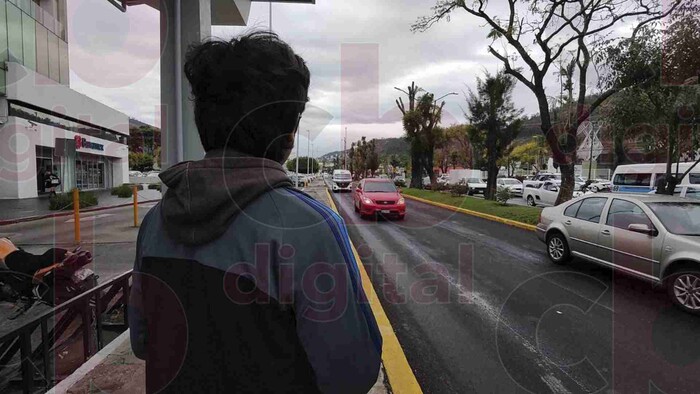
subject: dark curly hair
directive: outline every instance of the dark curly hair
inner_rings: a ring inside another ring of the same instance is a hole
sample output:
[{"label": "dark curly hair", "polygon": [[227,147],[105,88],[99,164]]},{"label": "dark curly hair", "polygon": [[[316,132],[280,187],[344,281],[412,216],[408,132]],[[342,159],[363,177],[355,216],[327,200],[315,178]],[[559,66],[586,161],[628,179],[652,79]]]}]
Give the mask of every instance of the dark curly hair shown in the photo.
[{"label": "dark curly hair", "polygon": [[195,106],[195,120],[204,150],[228,148],[257,157],[263,157],[282,162],[293,146],[293,135],[299,117],[304,110],[310,81],[310,73],[303,59],[275,34],[268,32],[252,32],[228,41],[211,40],[191,46],[188,50],[184,68],[185,74],[191,85],[191,90]]}]

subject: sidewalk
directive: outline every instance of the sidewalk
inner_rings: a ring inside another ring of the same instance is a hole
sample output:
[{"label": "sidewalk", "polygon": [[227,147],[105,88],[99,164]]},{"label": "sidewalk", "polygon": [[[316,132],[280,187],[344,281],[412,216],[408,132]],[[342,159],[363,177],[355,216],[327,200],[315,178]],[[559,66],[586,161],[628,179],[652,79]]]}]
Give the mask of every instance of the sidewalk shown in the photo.
[{"label": "sidewalk", "polygon": [[[101,351],[93,357],[79,369],[48,393],[56,393],[85,394],[99,392],[118,394],[145,393],[145,363],[133,355],[128,333],[126,332],[109,344]],[[328,204],[323,183],[317,181],[314,185],[307,187],[304,191],[323,203]],[[385,383],[384,367],[382,365],[376,385],[370,390],[369,394],[387,394],[391,392]]]},{"label": "sidewalk", "polygon": [[[0,200],[0,224],[4,224],[3,222],[21,221],[31,218],[64,213],[69,213],[72,211],[52,211],[48,209],[49,203],[48,195],[40,197],[25,199]],[[127,204],[132,203],[132,198],[121,198],[111,195],[109,190],[92,191],[98,198],[98,205],[87,208],[85,209],[103,209],[112,206]],[[161,191],[144,188],[138,192],[139,201],[156,200],[161,198]]]}]

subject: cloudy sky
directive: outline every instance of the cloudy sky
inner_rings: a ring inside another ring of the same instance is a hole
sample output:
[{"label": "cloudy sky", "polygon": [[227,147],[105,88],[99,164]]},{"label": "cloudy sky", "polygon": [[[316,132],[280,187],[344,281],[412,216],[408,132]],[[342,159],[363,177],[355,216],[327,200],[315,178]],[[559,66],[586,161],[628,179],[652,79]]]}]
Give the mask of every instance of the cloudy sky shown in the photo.
[{"label": "cloudy sky", "polygon": [[[465,121],[462,109],[465,102],[463,94],[486,71],[495,72],[500,64],[486,51],[490,41],[486,37],[488,29],[462,11],[454,13],[449,22],[441,22],[424,33],[411,33],[410,26],[418,17],[429,14],[433,0],[318,0],[316,5],[273,4],[272,29],[291,45],[306,61],[312,73],[309,108],[302,121],[301,131],[309,130],[316,155],[339,149],[343,129],[347,126],[349,142],[364,136],[369,138],[396,137],[403,133],[394,101],[400,94],[394,87],[405,87],[413,81],[438,97],[453,91],[460,95],[447,97],[443,124],[461,123]],[[159,125],[159,19],[157,11],[145,6],[132,7],[123,15],[106,1],[74,0],[68,2],[71,73],[71,87],[147,123]],[[253,3],[247,27],[213,27],[212,36],[228,38],[250,29],[267,29],[269,24],[269,3]],[[527,89],[519,85],[514,95],[515,103],[527,113],[537,112],[534,97]],[[302,156],[308,144],[302,139]]]}]

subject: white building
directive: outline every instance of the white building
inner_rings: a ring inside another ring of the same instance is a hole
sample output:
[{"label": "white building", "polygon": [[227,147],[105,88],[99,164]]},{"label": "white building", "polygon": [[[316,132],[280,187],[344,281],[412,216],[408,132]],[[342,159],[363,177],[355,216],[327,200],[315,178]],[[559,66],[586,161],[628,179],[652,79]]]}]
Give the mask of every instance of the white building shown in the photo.
[{"label": "white building", "polygon": [[66,26],[66,0],[0,0],[0,199],[16,199],[36,197],[44,192],[42,182],[44,170],[50,169],[63,181],[59,190],[68,191],[75,187],[84,190],[105,189],[128,182],[128,150],[129,120],[128,116],[70,89],[68,80],[69,68]]}]

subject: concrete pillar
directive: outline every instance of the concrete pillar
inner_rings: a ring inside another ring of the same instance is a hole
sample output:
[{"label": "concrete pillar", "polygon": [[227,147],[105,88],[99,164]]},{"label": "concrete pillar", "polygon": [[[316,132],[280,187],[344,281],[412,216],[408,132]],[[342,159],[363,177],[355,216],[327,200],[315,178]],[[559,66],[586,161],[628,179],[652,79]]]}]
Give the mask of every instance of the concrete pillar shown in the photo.
[{"label": "concrete pillar", "polygon": [[190,99],[190,87],[183,70],[185,54],[189,45],[211,37],[211,0],[192,1],[188,0],[160,0],[161,76],[161,141],[162,145],[161,166],[165,169],[181,161],[202,159],[204,153],[194,121],[193,103]]}]

